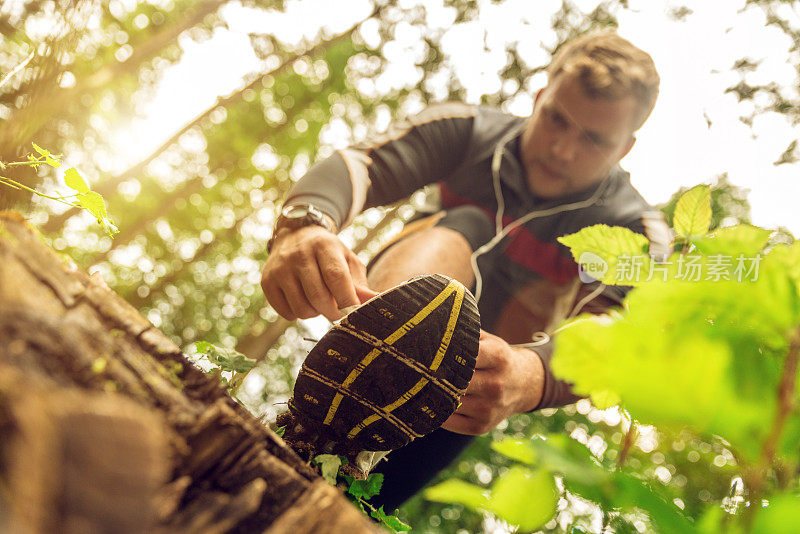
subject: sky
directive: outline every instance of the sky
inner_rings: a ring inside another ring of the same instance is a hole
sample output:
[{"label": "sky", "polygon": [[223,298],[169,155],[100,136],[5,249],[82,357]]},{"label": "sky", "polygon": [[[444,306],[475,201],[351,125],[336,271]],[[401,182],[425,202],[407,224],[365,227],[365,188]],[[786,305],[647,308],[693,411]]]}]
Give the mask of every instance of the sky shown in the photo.
[{"label": "sky", "polygon": [[[739,120],[752,111],[752,104],[739,102],[724,90],[740,81],[730,67],[742,56],[761,63],[756,71],[748,74],[747,81],[752,84],[773,81],[788,88],[797,87],[797,73],[787,60],[788,38],[777,29],[765,27],[765,14],[758,8],[743,9],[745,0],[695,0],[677,1],[629,0],[630,9],[620,11],[618,33],[652,55],[662,79],[659,99],[649,120],[638,133],[636,145],[621,165],[632,174],[632,183],[652,205],[666,201],[678,188],[713,182],[716,176],[727,171],[731,183],[748,188],[754,223],[768,228],[785,227],[800,237],[800,209],[795,208],[800,188],[800,165],[773,165],[797,132],[783,117],[773,114],[758,116],[751,129]],[[241,88],[245,76],[264,68],[251,50],[248,32],[270,32],[286,44],[312,38],[322,24],[332,33],[342,32],[369,13],[372,5],[366,0],[288,0],[286,13],[254,12],[233,3],[222,11],[229,28],[219,28],[212,38],[201,43],[182,38],[183,58],[166,72],[153,99],[143,106],[141,116],[115,130],[116,146],[129,147],[117,160],[120,168],[136,162],[213,103],[215,99]],[[428,25],[444,29],[443,50],[449,55],[457,76],[468,90],[467,101],[477,102],[482,94],[500,89],[497,73],[505,63],[504,42],[516,40],[518,52],[533,65],[544,62],[548,56],[543,46],[552,47],[554,36],[549,27],[552,14],[560,7],[560,0],[507,0],[501,4],[480,0],[480,18],[475,22],[453,26],[453,11],[441,6],[441,0],[401,0],[401,5],[424,4],[428,12]],[[377,91],[404,83],[415,74],[415,30],[409,24],[399,31],[408,40],[384,51],[391,63],[383,77],[363,89]],[[509,111],[525,117],[532,109],[532,94],[547,81],[543,76],[531,80],[532,90],[509,103]],[[681,21],[670,19],[665,13],[684,4],[693,11]],[[324,139],[339,148],[347,143],[331,128]],[[800,26],[798,9],[785,4],[787,14]],[[575,2],[586,11],[593,9],[598,1],[582,0]],[[365,26],[364,35],[368,44],[375,27]]]}]

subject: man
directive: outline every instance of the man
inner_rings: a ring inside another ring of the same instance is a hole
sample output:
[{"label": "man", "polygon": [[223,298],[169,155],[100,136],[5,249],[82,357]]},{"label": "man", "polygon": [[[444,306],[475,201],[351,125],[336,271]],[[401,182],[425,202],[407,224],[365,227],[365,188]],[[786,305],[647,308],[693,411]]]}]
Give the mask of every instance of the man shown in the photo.
[{"label": "man", "polygon": [[[577,265],[556,238],[598,223],[626,226],[649,237],[664,231],[664,224],[631,185],[627,174],[617,166],[634,144],[634,132],[642,125],[654,106],[660,80],[650,56],[611,32],[580,37],[561,48],[548,69],[549,83],[536,96],[533,113],[527,120],[488,109],[456,104],[434,106],[367,146],[343,150],[313,167],[291,190],[273,236],[270,255],[263,270],[262,286],[271,305],[287,319],[312,317],[321,314],[333,320],[346,308],[419,274],[443,273],[478,291],[482,328],[476,371],[459,408],[440,429],[392,453],[384,466],[385,484],[379,503],[393,510],[457,456],[474,436],[488,431],[512,414],[571,403],[577,398],[548,371],[553,342],[526,347],[536,332],[551,332],[567,315],[581,311],[599,312],[622,301],[624,290],[579,282]],[[394,202],[431,183],[439,184],[441,212],[413,223],[371,263],[369,272],[334,234],[363,209]]]}]

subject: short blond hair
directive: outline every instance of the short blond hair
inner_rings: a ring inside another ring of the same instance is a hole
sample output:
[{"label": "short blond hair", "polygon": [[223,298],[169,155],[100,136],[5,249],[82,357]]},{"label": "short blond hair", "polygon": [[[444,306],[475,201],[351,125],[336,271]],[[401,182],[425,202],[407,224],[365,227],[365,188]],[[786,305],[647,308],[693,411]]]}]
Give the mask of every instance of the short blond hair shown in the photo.
[{"label": "short blond hair", "polygon": [[639,102],[638,112],[634,120],[634,131],[642,126],[654,107],[658,95],[660,78],[651,56],[615,33],[606,31],[583,35],[566,43],[558,50],[547,70],[550,84],[561,74],[575,75],[589,96],[608,98],[614,100],[632,96]]}]

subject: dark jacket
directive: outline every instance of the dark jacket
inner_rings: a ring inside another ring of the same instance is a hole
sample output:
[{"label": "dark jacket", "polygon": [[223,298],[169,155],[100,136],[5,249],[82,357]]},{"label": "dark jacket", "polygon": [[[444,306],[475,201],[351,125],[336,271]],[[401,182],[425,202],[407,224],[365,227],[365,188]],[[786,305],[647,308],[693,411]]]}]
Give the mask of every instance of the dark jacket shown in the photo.
[{"label": "dark jacket", "polygon": [[[291,190],[286,204],[310,203],[316,205],[342,228],[364,209],[393,203],[430,184],[439,184],[438,207],[448,212],[443,223],[462,232],[475,250],[493,237],[498,203],[493,186],[492,160],[499,144],[503,145],[499,176],[504,204],[503,227],[528,213],[591,199],[600,187],[598,200],[586,207],[531,219],[478,259],[483,285],[479,306],[483,328],[514,344],[525,344],[535,332],[551,332],[597,284],[582,284],[578,278],[578,268],[568,249],[556,239],[597,223],[627,227],[666,247],[667,228],[659,212],[654,211],[631,185],[628,173],[616,167],[602,184],[555,199],[540,199],[530,192],[518,150],[525,119],[486,108],[453,103],[430,107],[407,122],[395,125],[386,135],[365,145],[340,151],[314,166]],[[555,379],[549,371],[552,342],[534,348],[546,365],[545,393],[538,408],[559,406],[575,400],[567,384]],[[621,302],[627,288],[605,287],[601,294],[581,310],[596,313]],[[462,206],[474,206],[485,214],[485,224],[477,226],[456,214]]]}]

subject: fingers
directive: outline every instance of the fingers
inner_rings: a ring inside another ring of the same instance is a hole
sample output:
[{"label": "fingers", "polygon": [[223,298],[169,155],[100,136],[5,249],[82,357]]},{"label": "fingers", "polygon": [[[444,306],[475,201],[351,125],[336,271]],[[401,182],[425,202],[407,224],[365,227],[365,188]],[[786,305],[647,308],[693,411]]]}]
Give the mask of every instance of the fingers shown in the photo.
[{"label": "fingers", "polygon": [[266,299],[279,315],[290,321],[296,320],[297,316],[292,310],[288,303],[285,296],[280,288],[275,287],[275,288],[270,287],[269,289],[264,288]]},{"label": "fingers", "polygon": [[504,391],[504,385],[499,375],[491,371],[479,369],[475,371],[471,380],[462,399],[462,404],[467,400],[484,399],[495,401],[501,399]]},{"label": "fingers", "polygon": [[317,251],[316,258],[321,274],[322,281],[329,297],[335,301],[335,306],[339,309],[359,304],[360,302],[351,273],[351,268],[341,248],[322,248]]},{"label": "fingers", "polygon": [[303,290],[303,295],[298,296],[297,303],[301,303],[304,297],[309,304],[311,309],[311,317],[321,314],[330,320],[334,320],[339,318],[339,314],[337,305],[321,273],[322,268],[318,264],[310,263],[299,273],[300,284]]},{"label": "fingers", "polygon": [[473,422],[472,424],[471,418],[465,416],[458,413],[454,413],[448,418],[442,426],[446,430],[461,434],[475,435],[468,430],[472,430]]},{"label": "fingers", "polygon": [[508,415],[504,395],[504,385],[499,375],[492,370],[476,369],[465,393],[461,398],[459,407],[453,415],[442,425],[445,429],[462,434],[479,435],[489,431]]},{"label": "fingers", "polygon": [[345,257],[352,279],[355,285],[359,285],[364,287],[368,287],[366,267],[356,254],[347,249]]},{"label": "fingers", "polygon": [[268,262],[262,271],[261,286],[267,301],[279,315],[290,321],[298,318],[293,313],[283,292],[275,281],[275,279],[271,274],[270,266]]},{"label": "fingers", "polygon": [[294,320],[298,318],[309,318],[319,314],[305,296],[305,293],[300,282],[291,276],[283,276],[279,285],[274,277],[265,277],[262,281],[262,287],[268,302],[275,310],[280,315],[288,320]]},{"label": "fingers", "polygon": [[356,293],[359,303],[363,303],[379,294],[379,292],[372,289],[368,286],[366,271],[366,267],[354,253],[349,250],[346,258],[350,271]]},{"label": "fingers", "polygon": [[359,304],[376,294],[366,286],[365,268],[362,262],[342,244],[336,236],[321,228],[307,227],[283,236],[276,244],[265,265],[262,275],[262,287],[268,301],[278,313],[287,319],[308,318],[322,314],[332,321],[341,317],[340,309]]},{"label": "fingers", "polygon": [[[367,286],[366,275],[366,268],[357,256],[342,245],[336,247],[322,247],[317,250],[317,261],[323,282],[323,287],[327,290],[327,294],[320,297],[320,301],[334,302],[338,312],[333,315],[323,312],[328,318],[332,320],[341,316],[341,310],[360,304],[379,294]],[[310,301],[315,302],[308,294]]]},{"label": "fingers", "polygon": [[448,418],[442,426],[446,430],[460,434],[473,435],[479,435],[489,431],[492,428],[487,428],[483,422],[477,419],[456,412]]},{"label": "fingers", "polygon": [[505,342],[500,338],[483,330],[480,330],[479,343],[479,350],[476,359],[476,370],[487,369],[492,369],[502,367],[504,363],[504,346]]},{"label": "fingers", "polygon": [[476,369],[456,412],[445,424],[448,430],[466,434],[477,434],[489,431],[504,419],[513,414],[525,412],[535,409],[539,404],[544,383],[544,371],[540,359],[533,353],[525,349],[514,349],[501,338],[481,331]]},{"label": "fingers", "polygon": [[360,286],[356,286],[356,292],[361,303],[363,303],[379,294],[379,292],[375,291],[370,288],[366,286]]},{"label": "fingers", "polygon": [[324,283],[316,262],[307,260],[296,260],[290,264],[286,264],[271,270],[265,276],[266,281],[261,281],[268,301],[278,313],[287,319],[292,320],[296,318],[306,319],[322,314],[331,319],[338,318],[338,311],[335,303]]},{"label": "fingers", "polygon": [[478,435],[490,431],[505,417],[501,410],[502,406],[497,404],[491,397],[486,396],[481,392],[471,394],[469,392],[461,397],[459,407],[441,427],[460,434]]}]

